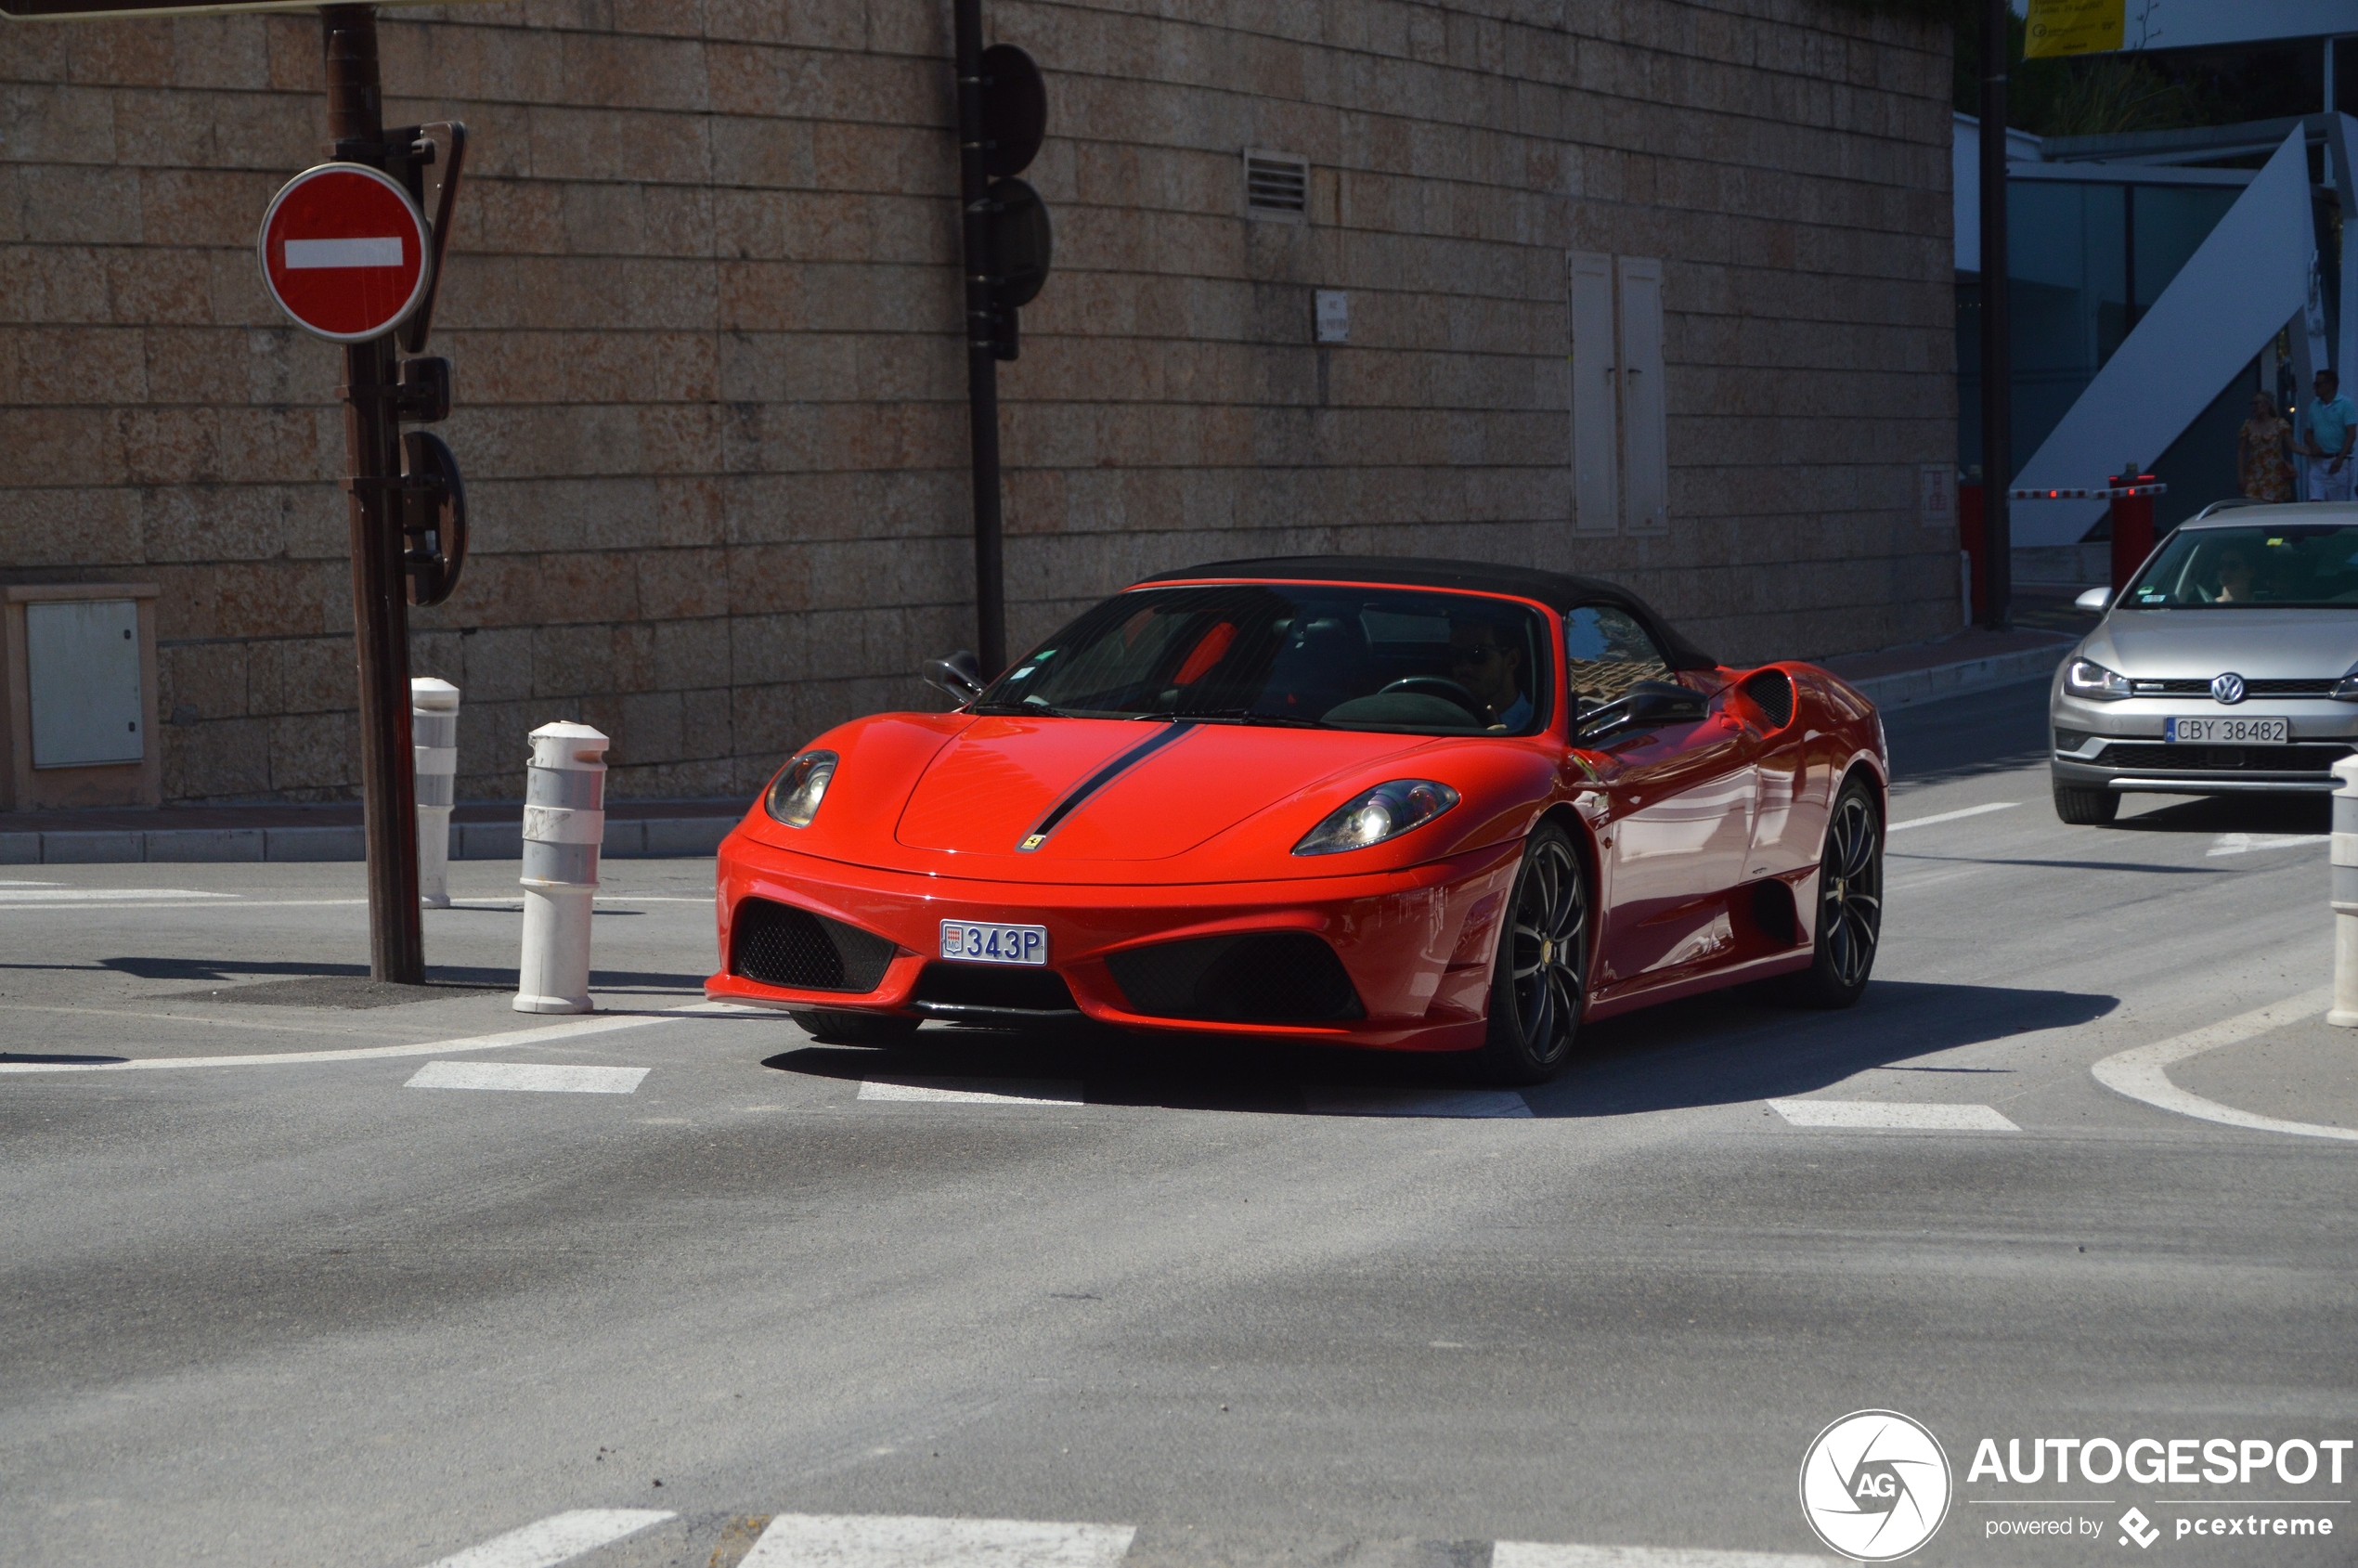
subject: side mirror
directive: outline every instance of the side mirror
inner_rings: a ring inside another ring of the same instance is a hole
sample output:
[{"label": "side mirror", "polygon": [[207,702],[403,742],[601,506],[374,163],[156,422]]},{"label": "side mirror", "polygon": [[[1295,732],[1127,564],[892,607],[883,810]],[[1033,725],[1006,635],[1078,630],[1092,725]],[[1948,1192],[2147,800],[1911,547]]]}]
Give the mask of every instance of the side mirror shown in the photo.
[{"label": "side mirror", "polygon": [[1624,730],[1650,728],[1701,721],[1708,714],[1709,701],[1703,693],[1672,682],[1646,680],[1635,683],[1624,695],[1579,716],[1575,735],[1582,741],[1595,740]]},{"label": "side mirror", "polygon": [[979,674],[977,655],[969,650],[961,650],[946,657],[929,660],[921,668],[921,676],[926,682],[948,694],[962,706],[979,696],[985,688]]},{"label": "side mirror", "polygon": [[2111,590],[2107,588],[2099,587],[2087,590],[2075,598],[2074,604],[2077,609],[2101,614],[2106,610],[2111,599]]}]

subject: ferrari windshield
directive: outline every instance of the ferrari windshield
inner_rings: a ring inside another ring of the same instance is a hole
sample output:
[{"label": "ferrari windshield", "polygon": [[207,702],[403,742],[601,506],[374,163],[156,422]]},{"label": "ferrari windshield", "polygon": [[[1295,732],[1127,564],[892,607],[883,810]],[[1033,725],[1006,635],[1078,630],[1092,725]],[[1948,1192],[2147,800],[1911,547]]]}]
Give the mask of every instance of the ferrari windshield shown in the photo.
[{"label": "ferrari windshield", "polygon": [[1020,660],[973,705],[973,711],[1100,718],[1190,719],[1427,733],[1532,734],[1548,717],[1547,640],[1540,614],[1509,602],[1461,593],[1287,584],[1145,589],[1120,595],[1090,611]]},{"label": "ferrari windshield", "polygon": [[2358,526],[2320,525],[2179,529],[2121,602],[2131,609],[2358,606]]}]

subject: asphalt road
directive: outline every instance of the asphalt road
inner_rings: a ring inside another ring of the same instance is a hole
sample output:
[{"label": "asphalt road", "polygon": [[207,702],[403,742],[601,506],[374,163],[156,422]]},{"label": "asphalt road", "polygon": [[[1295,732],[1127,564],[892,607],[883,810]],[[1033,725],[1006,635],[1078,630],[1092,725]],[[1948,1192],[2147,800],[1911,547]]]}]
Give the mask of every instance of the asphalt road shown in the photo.
[{"label": "asphalt road", "polygon": [[[389,999],[367,987],[356,866],[13,867],[0,910],[0,1563],[422,1565],[525,1529],[465,1567],[730,1568],[773,1514],[991,1519],[1135,1528],[1035,1533],[1019,1550],[980,1526],[912,1525],[887,1546],[827,1522],[779,1527],[753,1561],[907,1568],[1302,1563],[1668,1567],[1833,1559],[1805,1524],[1795,1478],[1820,1429],[1862,1407],[1904,1411],[1938,1436],[1957,1499],[1919,1563],[2345,1563],[2358,1559],[2358,1456],[2298,1485],[2262,1464],[2248,1484],[1968,1477],[1980,1442],[2358,1439],[2358,1143],[2275,1127],[2358,1128],[2353,1051],[2315,1018],[2330,966],[2323,809],[2151,801],[2109,830],[2062,827],[2047,807],[2036,687],[1898,713],[1886,942],[1866,1002],[1838,1016],[1708,998],[1597,1027],[1577,1071],[1522,1096],[1471,1093],[1429,1065],[926,1031],[889,1053],[816,1047],[779,1017],[691,1012],[711,959],[708,864],[615,862],[598,918],[599,1031],[483,1039],[547,1026],[506,1008],[518,929],[511,864],[454,865],[462,908],[426,917],[440,991]],[[2208,1535],[2226,1516],[2333,1521],[2332,1536]],[[609,1092],[492,1092],[537,1065]],[[2211,1030],[2175,1066],[2121,1056]],[[2141,1549],[2114,1522],[2132,1506],[2163,1532]],[[1535,1542],[1657,1549],[1653,1556],[1493,1546]],[[2017,1535],[2022,1521],[2061,1519],[2075,1536]]]}]

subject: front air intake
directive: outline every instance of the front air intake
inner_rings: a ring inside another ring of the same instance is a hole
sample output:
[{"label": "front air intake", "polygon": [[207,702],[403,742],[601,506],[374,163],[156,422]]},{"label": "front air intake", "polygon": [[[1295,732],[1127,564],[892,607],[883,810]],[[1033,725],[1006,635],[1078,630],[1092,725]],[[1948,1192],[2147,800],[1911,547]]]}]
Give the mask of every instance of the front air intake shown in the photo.
[{"label": "front air intake", "polygon": [[1324,940],[1304,931],[1201,938],[1134,949],[1108,956],[1107,965],[1134,1011],[1147,1016],[1243,1023],[1311,1024],[1338,1022],[1365,1017],[1364,1007],[1340,959]]},{"label": "front air intake", "polygon": [[877,989],[897,949],[890,940],[798,908],[750,897],[739,902],[732,926],[732,973],[760,983],[790,989],[864,993]]}]

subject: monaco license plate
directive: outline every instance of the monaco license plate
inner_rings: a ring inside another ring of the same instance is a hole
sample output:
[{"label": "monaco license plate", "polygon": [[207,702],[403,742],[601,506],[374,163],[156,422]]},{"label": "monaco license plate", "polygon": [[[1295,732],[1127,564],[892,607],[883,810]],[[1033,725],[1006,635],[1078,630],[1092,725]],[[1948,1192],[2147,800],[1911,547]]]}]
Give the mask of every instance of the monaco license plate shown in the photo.
[{"label": "monaco license plate", "polygon": [[2289,741],[2289,720],[2283,718],[2173,718],[2166,720],[2164,741],[2175,744],[2225,745],[2242,744],[2282,745]]},{"label": "monaco license plate", "polygon": [[1044,965],[1047,962],[1047,933],[1044,926],[947,920],[940,924],[940,956],[946,960],[970,963],[1030,965]]}]

